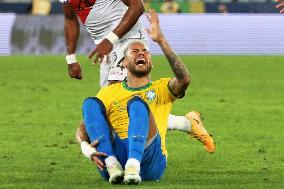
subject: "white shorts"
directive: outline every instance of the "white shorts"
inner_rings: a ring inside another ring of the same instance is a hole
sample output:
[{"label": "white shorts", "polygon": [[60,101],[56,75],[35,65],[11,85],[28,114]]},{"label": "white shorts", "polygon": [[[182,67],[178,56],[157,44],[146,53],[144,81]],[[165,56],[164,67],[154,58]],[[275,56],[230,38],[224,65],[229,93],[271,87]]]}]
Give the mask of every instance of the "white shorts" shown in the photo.
[{"label": "white shorts", "polygon": [[138,40],[136,39],[143,40],[144,40],[149,47],[147,38],[142,31],[138,35],[131,37],[126,38],[122,38],[120,41],[115,44],[114,44],[112,52],[110,54],[110,69],[108,77],[108,81],[124,81],[127,75],[127,71],[126,68],[123,67],[122,62],[122,61],[124,57],[124,48],[123,48],[125,44],[132,40]]}]

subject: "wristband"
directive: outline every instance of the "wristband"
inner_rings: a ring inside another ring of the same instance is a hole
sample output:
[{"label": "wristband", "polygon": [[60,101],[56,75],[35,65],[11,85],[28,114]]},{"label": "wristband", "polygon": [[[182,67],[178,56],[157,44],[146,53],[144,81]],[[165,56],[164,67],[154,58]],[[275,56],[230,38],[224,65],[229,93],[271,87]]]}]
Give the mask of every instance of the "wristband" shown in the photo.
[{"label": "wristband", "polygon": [[111,32],[105,36],[105,39],[109,40],[112,45],[114,45],[114,43],[116,43],[119,39],[119,37],[113,32]]},{"label": "wristband", "polygon": [[82,142],[81,143],[81,150],[84,156],[90,159],[91,159],[91,156],[96,152],[97,152],[95,148],[91,147],[89,143],[85,141],[84,141]]},{"label": "wristband", "polygon": [[74,54],[69,54],[71,55],[67,55],[66,58],[67,64],[72,64],[77,62],[76,57],[76,55]]}]

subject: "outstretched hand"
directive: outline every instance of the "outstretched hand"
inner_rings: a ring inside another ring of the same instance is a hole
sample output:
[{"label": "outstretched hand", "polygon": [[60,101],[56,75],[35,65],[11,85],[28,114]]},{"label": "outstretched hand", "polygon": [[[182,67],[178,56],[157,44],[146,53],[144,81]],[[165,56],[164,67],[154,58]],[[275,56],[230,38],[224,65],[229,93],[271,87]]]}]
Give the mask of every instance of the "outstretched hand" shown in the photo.
[{"label": "outstretched hand", "polygon": [[94,57],[93,65],[94,64],[95,64],[99,62],[99,63],[103,62],[103,59],[111,52],[113,47],[112,43],[108,40],[107,39],[103,39],[101,42],[101,43],[98,44],[94,50],[90,52],[88,58],[91,59]]},{"label": "outstretched hand", "polygon": [[280,10],[280,13],[284,13],[284,1],[282,0],[275,0],[276,3],[279,3],[275,6],[278,10],[278,8],[282,8]]},{"label": "outstretched hand", "polygon": [[158,14],[153,9],[149,9],[149,14],[146,15],[147,18],[150,24],[150,28],[146,29],[146,31],[150,37],[153,41],[158,43],[162,41],[164,38],[163,34],[160,27],[159,22]]}]

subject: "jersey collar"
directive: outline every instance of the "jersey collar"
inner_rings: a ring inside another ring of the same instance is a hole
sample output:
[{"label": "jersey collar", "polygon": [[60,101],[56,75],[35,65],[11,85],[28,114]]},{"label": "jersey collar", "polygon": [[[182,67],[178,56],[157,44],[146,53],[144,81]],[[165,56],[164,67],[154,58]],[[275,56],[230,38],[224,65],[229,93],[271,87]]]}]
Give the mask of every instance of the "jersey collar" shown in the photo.
[{"label": "jersey collar", "polygon": [[129,91],[140,91],[144,90],[148,88],[152,85],[152,81],[151,81],[147,84],[145,86],[134,88],[132,88],[128,86],[126,81],[123,81],[122,84],[123,88]]}]

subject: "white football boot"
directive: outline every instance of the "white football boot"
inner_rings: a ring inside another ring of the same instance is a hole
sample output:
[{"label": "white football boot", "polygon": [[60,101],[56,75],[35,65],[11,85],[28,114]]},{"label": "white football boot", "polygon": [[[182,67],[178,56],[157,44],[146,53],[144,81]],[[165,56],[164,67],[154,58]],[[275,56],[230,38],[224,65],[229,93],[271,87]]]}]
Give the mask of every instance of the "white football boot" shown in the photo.
[{"label": "white football boot", "polygon": [[111,165],[112,166],[107,166],[107,168],[110,178],[109,177],[109,182],[113,184],[121,183],[123,180],[124,172],[122,167],[120,163],[118,162]]},{"label": "white football boot", "polygon": [[139,174],[140,170],[138,170],[135,166],[131,166],[131,165],[127,167],[126,168],[125,170],[124,183],[129,185],[133,184],[137,184],[136,185],[141,183],[141,178]]}]

